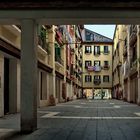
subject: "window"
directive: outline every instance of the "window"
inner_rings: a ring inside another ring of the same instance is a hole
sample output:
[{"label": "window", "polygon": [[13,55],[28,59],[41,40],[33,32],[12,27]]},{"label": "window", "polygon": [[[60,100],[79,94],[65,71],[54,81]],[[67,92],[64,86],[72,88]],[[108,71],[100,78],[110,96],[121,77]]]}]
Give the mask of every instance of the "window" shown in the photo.
[{"label": "window", "polygon": [[92,46],[85,46],[85,53],[91,53],[92,52],[91,47]]},{"label": "window", "polygon": [[137,58],[137,48],[136,43],[135,43],[132,50],[132,61],[134,62]]},{"label": "window", "polygon": [[108,75],[104,75],[103,78],[103,82],[109,82],[109,76]]},{"label": "window", "polygon": [[104,53],[109,53],[108,46],[104,46]]},{"label": "window", "polygon": [[90,76],[92,75],[85,75],[85,82],[91,82],[92,77]]},{"label": "window", "polygon": [[94,55],[100,55],[100,46],[94,46]]},{"label": "window", "polygon": [[109,66],[109,61],[104,61],[104,66]]},{"label": "window", "polygon": [[85,68],[89,68],[87,67],[90,66],[92,65],[91,62],[92,61],[85,61]]},{"label": "window", "polygon": [[55,45],[55,56],[57,57],[61,57],[61,49],[56,43]]},{"label": "window", "polygon": [[100,66],[100,61],[94,61],[94,66]]},{"label": "window", "polygon": [[99,75],[95,75],[94,77],[94,81],[99,80],[100,81],[101,80],[101,76]]},{"label": "window", "polygon": [[101,76],[99,75],[95,75],[94,78],[94,83],[95,85],[99,85],[101,82]]},{"label": "window", "polygon": [[104,61],[104,67],[103,65],[104,69],[109,69],[109,61]]},{"label": "window", "polygon": [[86,32],[86,41],[91,41],[91,33],[90,32]]}]

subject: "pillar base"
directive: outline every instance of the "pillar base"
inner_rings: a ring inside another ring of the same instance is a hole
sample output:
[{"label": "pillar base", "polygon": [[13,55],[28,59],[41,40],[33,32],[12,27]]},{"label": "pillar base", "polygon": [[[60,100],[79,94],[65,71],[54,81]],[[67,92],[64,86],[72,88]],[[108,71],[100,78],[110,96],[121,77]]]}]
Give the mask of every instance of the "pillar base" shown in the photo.
[{"label": "pillar base", "polygon": [[[22,128],[20,132],[22,134],[28,134],[33,132],[37,130],[37,124],[35,125],[36,124],[32,122],[32,124],[30,121],[30,128],[29,125],[25,125],[23,126],[22,124],[21,128]],[[33,126],[33,124],[34,124],[34,125]]]}]

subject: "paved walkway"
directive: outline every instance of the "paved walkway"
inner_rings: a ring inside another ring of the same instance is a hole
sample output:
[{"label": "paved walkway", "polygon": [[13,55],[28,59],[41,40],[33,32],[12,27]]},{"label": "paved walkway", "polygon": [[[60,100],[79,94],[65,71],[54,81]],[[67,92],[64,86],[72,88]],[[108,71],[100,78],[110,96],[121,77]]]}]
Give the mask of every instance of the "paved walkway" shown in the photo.
[{"label": "paved walkway", "polygon": [[[129,103],[117,100],[75,100],[75,101],[59,104],[56,106],[41,108],[38,111],[38,130],[28,135],[18,135],[8,138],[8,140],[65,140],[140,140],[140,107],[134,104],[129,104]],[[4,120],[0,119],[0,128],[7,128],[19,130],[19,115],[9,115]]]}]

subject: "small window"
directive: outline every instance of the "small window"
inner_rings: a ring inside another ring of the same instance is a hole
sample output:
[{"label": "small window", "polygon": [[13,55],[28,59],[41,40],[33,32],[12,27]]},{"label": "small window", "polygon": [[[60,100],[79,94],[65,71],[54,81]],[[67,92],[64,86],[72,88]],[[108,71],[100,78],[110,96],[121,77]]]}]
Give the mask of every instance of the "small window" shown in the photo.
[{"label": "small window", "polygon": [[86,32],[86,41],[91,41],[91,33],[90,32]]},{"label": "small window", "polygon": [[104,46],[104,53],[109,53],[108,46]]},{"label": "small window", "polygon": [[104,61],[104,66],[108,66],[109,65],[109,61]]},{"label": "small window", "polygon": [[94,55],[100,55],[100,46],[94,46]]},{"label": "small window", "polygon": [[87,67],[90,66],[92,65],[91,62],[92,61],[85,61],[85,68],[89,68]]},{"label": "small window", "polygon": [[94,78],[94,80],[101,80],[101,76],[99,75],[95,75]]},{"label": "small window", "polygon": [[94,66],[100,66],[100,61],[94,61]]},{"label": "small window", "polygon": [[103,82],[109,82],[109,76],[108,75],[104,75],[103,78]]},{"label": "small window", "polygon": [[85,53],[91,53],[92,52],[91,47],[92,46],[85,46]]},{"label": "small window", "polygon": [[92,75],[85,75],[85,82],[91,82],[92,77],[90,76]]},{"label": "small window", "polygon": [[94,78],[94,84],[97,85],[101,84],[101,76],[99,75],[95,75]]}]

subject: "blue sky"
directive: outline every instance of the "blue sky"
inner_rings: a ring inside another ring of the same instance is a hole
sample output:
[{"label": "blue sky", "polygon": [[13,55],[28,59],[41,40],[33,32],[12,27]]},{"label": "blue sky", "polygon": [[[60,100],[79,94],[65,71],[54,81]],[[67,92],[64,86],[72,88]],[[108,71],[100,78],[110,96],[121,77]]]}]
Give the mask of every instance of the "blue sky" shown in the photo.
[{"label": "blue sky", "polygon": [[90,30],[98,33],[105,36],[110,38],[113,39],[114,32],[115,28],[116,25],[84,25],[84,27]]}]

